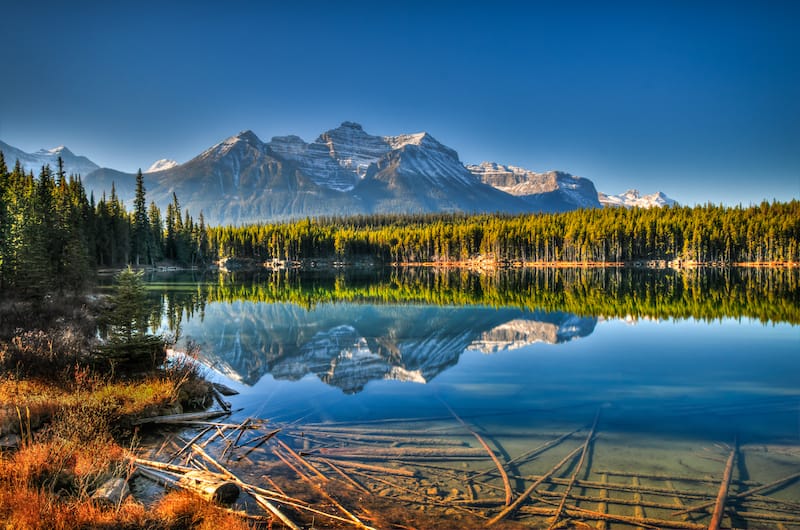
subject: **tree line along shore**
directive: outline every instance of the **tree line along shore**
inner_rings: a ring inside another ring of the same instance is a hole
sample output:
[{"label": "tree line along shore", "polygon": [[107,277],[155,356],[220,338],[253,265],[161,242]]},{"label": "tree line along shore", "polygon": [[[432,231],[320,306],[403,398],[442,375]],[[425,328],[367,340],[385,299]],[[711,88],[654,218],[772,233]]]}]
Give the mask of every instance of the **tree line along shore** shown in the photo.
[{"label": "tree line along shore", "polygon": [[152,201],[148,205],[141,171],[138,175],[133,209],[129,211],[112,188],[109,196],[87,195],[79,176],[65,174],[62,163],[54,171],[45,165],[37,177],[24,171],[18,161],[10,171],[0,153],[0,287],[4,292],[31,295],[59,290],[81,291],[98,268],[127,266],[200,267],[231,259],[280,267],[298,263],[307,268],[353,264],[362,266],[421,264],[480,268],[590,265],[601,266],[794,265],[800,262],[800,201],[762,203],[750,206],[703,205],[691,207],[586,209],[554,214],[481,214],[451,213],[326,217],[240,226],[207,226],[201,211],[196,221],[175,196],[164,212]]}]

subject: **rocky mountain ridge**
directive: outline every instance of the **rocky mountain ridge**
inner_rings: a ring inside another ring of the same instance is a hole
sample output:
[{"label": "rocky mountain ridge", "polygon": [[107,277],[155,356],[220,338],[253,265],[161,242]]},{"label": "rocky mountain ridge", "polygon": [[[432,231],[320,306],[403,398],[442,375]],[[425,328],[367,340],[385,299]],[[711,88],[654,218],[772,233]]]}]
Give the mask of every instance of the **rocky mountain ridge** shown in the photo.
[{"label": "rocky mountain ridge", "polygon": [[[196,214],[202,211],[208,224],[235,224],[288,220],[305,217],[384,213],[464,212],[489,213],[557,212],[605,206],[630,206],[647,207],[675,203],[662,193],[633,200],[632,192],[618,196],[599,194],[591,180],[559,171],[537,172],[515,166],[489,162],[464,166],[457,152],[425,132],[387,136],[370,135],[359,124],[345,121],[338,127],[322,133],[311,143],[295,135],[277,136],[265,143],[249,129],[223,140],[183,164],[167,159],[156,161],[145,173],[145,184],[149,198],[163,208],[177,195],[184,210]],[[17,157],[27,170],[37,171],[46,162],[53,167],[58,156],[62,156],[68,173],[81,173],[85,187],[98,198],[104,193],[109,196],[113,182],[118,196],[130,207],[134,191],[134,175],[98,166],[85,157],[76,156],[64,147],[29,154],[0,142],[9,167]]]}]

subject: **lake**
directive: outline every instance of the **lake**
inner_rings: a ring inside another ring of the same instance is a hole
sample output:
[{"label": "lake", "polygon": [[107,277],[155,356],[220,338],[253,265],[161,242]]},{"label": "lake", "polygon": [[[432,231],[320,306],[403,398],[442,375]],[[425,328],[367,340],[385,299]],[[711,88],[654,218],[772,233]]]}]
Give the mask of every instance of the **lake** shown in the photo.
[{"label": "lake", "polygon": [[[227,459],[243,475],[261,483],[265,474],[288,494],[329,504],[312,482],[321,481],[366,524],[380,528],[545,527],[565,523],[603,528],[657,527],[698,528],[709,525],[727,466],[731,482],[723,508],[723,526],[741,528],[800,528],[800,275],[797,270],[722,269],[716,270],[544,269],[483,273],[405,269],[344,274],[301,274],[290,271],[200,278],[183,275],[152,275],[148,280],[154,305],[152,325],[178,338],[178,350],[194,343],[209,377],[241,392],[230,399],[238,411],[225,422],[270,420],[228,442]],[[288,506],[298,521],[309,522],[309,513]],[[265,444],[256,439],[276,429],[281,431]],[[221,454],[227,445],[218,441],[207,446]],[[680,510],[706,504],[710,505],[683,515]],[[331,518],[324,524],[348,526]]]}]

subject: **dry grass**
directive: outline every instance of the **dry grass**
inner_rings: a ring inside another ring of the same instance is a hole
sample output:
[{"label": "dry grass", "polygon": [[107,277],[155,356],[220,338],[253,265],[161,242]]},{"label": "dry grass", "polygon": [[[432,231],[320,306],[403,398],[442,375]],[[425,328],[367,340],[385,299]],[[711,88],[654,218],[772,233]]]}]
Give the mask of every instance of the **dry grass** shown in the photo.
[{"label": "dry grass", "polygon": [[[247,528],[246,520],[189,495],[170,493],[154,507],[148,509],[131,499],[111,509],[91,501],[93,491],[110,478],[129,475],[126,446],[135,443],[135,432],[131,426],[131,419],[202,405],[208,397],[209,385],[199,376],[196,364],[185,358],[164,369],[123,379],[124,374],[109,374],[96,370],[85,353],[93,340],[94,326],[84,326],[85,311],[62,308],[40,317],[47,331],[9,331],[8,319],[0,329],[0,354],[0,435],[17,432],[23,439],[19,449],[0,451],[0,530],[138,529],[145,528],[157,530],[220,529],[237,530]],[[8,316],[11,309],[20,320],[24,314],[19,306],[0,306],[0,316]]]}]

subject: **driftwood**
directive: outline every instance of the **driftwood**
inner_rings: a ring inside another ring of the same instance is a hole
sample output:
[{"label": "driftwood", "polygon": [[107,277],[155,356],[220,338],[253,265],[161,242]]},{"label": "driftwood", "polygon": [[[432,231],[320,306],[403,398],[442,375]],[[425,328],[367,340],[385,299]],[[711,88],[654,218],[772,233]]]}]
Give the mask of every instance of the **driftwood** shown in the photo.
[{"label": "driftwood", "polygon": [[438,448],[398,447],[361,447],[327,448],[320,448],[317,453],[328,458],[363,459],[378,459],[382,460],[398,458],[405,459],[413,458],[438,459],[486,459],[487,455],[483,449],[466,447],[462,448]]},{"label": "driftwood", "polygon": [[186,421],[210,419],[215,418],[229,414],[229,411],[208,411],[206,412],[184,413],[150,417],[136,419],[132,421],[132,425],[137,425],[151,423],[170,423],[174,421]]},{"label": "driftwood", "polygon": [[169,461],[173,461],[190,448],[192,444],[199,440],[203,436],[212,429],[215,427],[213,426],[208,426],[195,436],[180,449],[172,455],[169,459]]},{"label": "driftwood", "polygon": [[[393,468],[367,464],[363,463],[346,460],[337,460],[336,463],[338,466],[363,470],[377,472],[377,473],[409,477],[413,477],[417,474],[413,471],[405,468]],[[327,459],[320,459],[327,462]]]},{"label": "driftwood", "polygon": [[448,502],[444,502],[430,495],[403,486],[382,478],[357,471],[352,472],[356,474],[385,485],[391,488],[407,492],[415,496],[411,498],[403,498],[403,500],[420,504],[431,504],[448,508],[481,518],[486,518],[480,514],[461,506],[454,505]]},{"label": "driftwood", "polygon": [[98,504],[108,507],[117,506],[131,493],[126,479],[122,478],[111,478],[96,489],[91,498]]},{"label": "driftwood", "polygon": [[560,443],[579,431],[577,430],[562,435],[520,455],[512,459],[507,463],[510,465],[533,457]]},{"label": "driftwood", "polygon": [[247,458],[248,455],[257,450],[264,444],[277,434],[282,429],[276,429],[264,435],[257,437],[242,444],[240,447],[245,447],[255,442],[253,446],[248,448],[244,453],[236,458],[237,463],[243,459]]},{"label": "driftwood", "polygon": [[292,530],[300,530],[300,527],[296,524],[267,499],[261,495],[255,492],[253,488],[242,481],[209,455],[201,448],[196,444],[192,446],[193,451],[219,470],[226,476],[241,486],[253,497],[260,506],[276,517]]},{"label": "driftwood", "polygon": [[235,440],[229,440],[225,448],[220,456],[220,458],[224,457],[227,452],[233,448],[236,448],[237,444],[248,425],[251,421],[251,417],[248,417],[232,431],[237,433]]},{"label": "driftwood", "polygon": [[301,472],[297,467],[293,465],[276,449],[272,451],[294,471],[295,471],[302,480],[310,485],[321,495],[329,501],[346,516],[350,519],[350,523],[364,530],[376,530],[365,524],[356,516],[348,510],[324,490],[321,486]]},{"label": "driftwood", "polygon": [[507,506],[511,504],[512,498],[512,491],[509,479],[507,474],[501,463],[492,450],[480,435],[469,426],[446,402],[440,398],[440,400],[445,406],[454,418],[471,434],[477,439],[480,444],[486,451],[498,470],[503,482],[505,490],[505,505]]},{"label": "driftwood", "polygon": [[[707,530],[704,525],[682,521],[676,521],[657,519],[653,518],[639,519],[634,517],[618,515],[604,514],[588,510],[575,507],[565,506],[564,513],[569,516],[575,518],[589,520],[601,520],[611,522],[618,522],[630,525],[642,526],[656,529],[661,528],[669,528],[685,530]],[[557,511],[554,509],[526,506],[521,509],[521,511],[528,514],[546,516],[551,516]]]},{"label": "driftwood", "polygon": [[[697,499],[701,499],[705,500],[713,497],[711,494],[697,491],[681,490],[676,490],[673,488],[662,488],[654,486],[645,486],[635,487],[630,484],[625,484],[613,482],[606,483],[602,483],[594,481],[576,480],[575,486],[587,489],[591,489],[615,491],[633,493],[639,492],[645,494],[672,497],[679,494],[682,498]],[[570,481],[567,479],[548,477],[545,482],[557,485],[567,485]],[[522,478],[529,480],[537,480],[540,476],[534,475]]]},{"label": "driftwood", "polygon": [[[639,519],[645,518],[645,513],[642,504],[642,494],[638,491],[633,494],[634,512],[634,516]],[[631,477],[631,482],[634,487],[638,488],[641,486],[638,476]]]},{"label": "driftwood", "polygon": [[215,382],[211,385],[216,391],[225,396],[229,396],[238,395],[239,392],[221,383]]},{"label": "driftwood", "polygon": [[362,434],[330,433],[306,432],[301,436],[291,433],[296,437],[305,439],[310,437],[322,439],[329,441],[345,442],[350,443],[357,442],[368,443],[385,443],[405,445],[429,445],[443,447],[453,446],[456,447],[465,447],[467,443],[460,440],[450,440],[443,438],[438,438],[411,436],[372,434]]},{"label": "driftwood", "polygon": [[[597,512],[605,515],[608,511],[608,490],[602,489],[599,493],[599,499],[597,502]],[[598,530],[604,530],[607,528],[606,521],[598,521],[597,526]],[[600,482],[608,482],[608,477],[606,474],[602,474],[601,477]]]},{"label": "driftwood", "polygon": [[220,405],[220,407],[227,411],[231,411],[231,403],[224,400],[222,394],[212,385],[211,393],[216,402]]},{"label": "driftwood", "polygon": [[137,471],[147,477],[169,487],[183,489],[191,492],[208,501],[229,504],[233,502],[238,498],[240,490],[238,485],[226,479],[224,475],[182,466],[137,458],[133,460],[137,465]]},{"label": "driftwood", "polygon": [[[598,469],[593,472],[599,474],[606,474],[610,476],[620,476],[631,477],[636,476],[642,479],[650,479],[667,481],[696,483],[713,484],[719,484],[720,480],[706,477],[693,477],[687,476],[652,473],[642,473],[617,470]],[[731,480],[731,483],[743,485],[758,485],[758,482],[751,480]]]},{"label": "driftwood", "polygon": [[[766,491],[786,483],[800,478],[800,473],[796,473],[786,477],[752,489],[730,496],[731,499],[742,499],[754,495],[763,491]],[[716,504],[713,501],[702,505],[695,506],[675,513],[676,515],[687,514],[691,512],[704,510]]]},{"label": "driftwood", "polygon": [[208,501],[224,504],[231,504],[238,498],[240,491],[239,486],[232,482],[220,478],[219,475],[199,470],[194,470],[185,472],[177,481],[177,486],[192,492],[204,499]]},{"label": "driftwood", "polygon": [[555,526],[562,512],[568,496],[574,485],[578,475],[581,471],[587,455],[589,447],[594,437],[597,424],[599,419],[600,411],[598,410],[591,429],[582,447],[581,455],[578,463],[571,477],[561,502],[549,526],[549,530],[552,530]]},{"label": "driftwood", "polygon": [[336,473],[342,477],[346,482],[358,490],[366,494],[371,494],[371,492],[358,482],[347,474],[339,467],[329,460],[323,459],[322,460],[325,464]]},{"label": "driftwood", "polygon": [[734,444],[734,448],[729,455],[723,475],[715,506],[708,529],[711,530],[718,530],[721,524],[722,519],[732,472],[733,465],[737,451],[735,442]]},{"label": "driftwood", "polygon": [[281,440],[277,440],[278,445],[284,449],[288,453],[298,462],[309,470],[324,482],[327,482],[329,479],[325,476],[317,469],[312,465],[304,458],[296,452]]},{"label": "driftwood", "polygon": [[565,464],[575,456],[581,450],[581,446],[573,450],[552,468],[539,478],[530,486],[511,504],[494,517],[487,522],[487,527],[495,524],[501,520],[510,513],[517,509],[534,491],[537,487],[547,480],[550,476],[556,472]]}]

